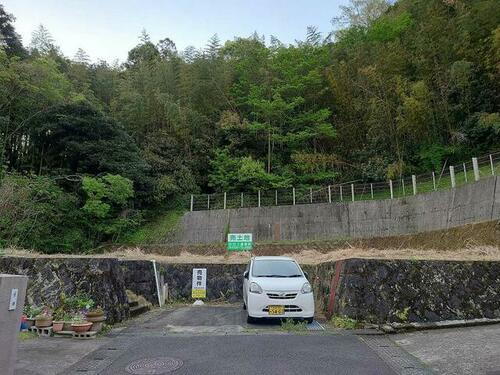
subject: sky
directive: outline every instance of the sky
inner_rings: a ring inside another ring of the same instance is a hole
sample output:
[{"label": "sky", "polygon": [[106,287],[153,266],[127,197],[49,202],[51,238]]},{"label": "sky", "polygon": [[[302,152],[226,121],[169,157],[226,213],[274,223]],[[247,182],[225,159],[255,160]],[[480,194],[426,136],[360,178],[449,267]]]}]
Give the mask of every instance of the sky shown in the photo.
[{"label": "sky", "polygon": [[66,56],[73,57],[78,48],[83,48],[94,62],[101,58],[111,63],[116,59],[122,62],[126,59],[128,51],[138,43],[138,36],[144,28],[154,42],[169,36],[176,44],[179,51],[190,45],[199,48],[205,46],[209,38],[216,33],[222,41],[231,40],[236,36],[249,36],[255,31],[266,36],[267,42],[272,34],[285,43],[293,43],[296,39],[301,40],[305,39],[306,27],[312,25],[317,27],[320,32],[328,33],[331,29],[331,19],[339,13],[339,5],[346,4],[348,0],[0,0],[7,12],[11,13],[16,17],[15,26],[25,45],[29,44],[33,30],[42,24],[49,30],[56,42]]}]

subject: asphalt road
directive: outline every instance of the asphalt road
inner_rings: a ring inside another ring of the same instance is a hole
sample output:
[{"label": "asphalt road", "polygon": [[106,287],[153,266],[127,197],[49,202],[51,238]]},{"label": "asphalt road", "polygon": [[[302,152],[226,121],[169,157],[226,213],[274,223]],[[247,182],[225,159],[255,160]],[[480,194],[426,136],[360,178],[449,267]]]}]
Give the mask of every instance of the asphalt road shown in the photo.
[{"label": "asphalt road", "polygon": [[[403,374],[408,375],[429,373],[420,371],[420,362],[403,351],[397,352],[388,350],[396,346],[386,338],[381,341],[368,341],[356,335],[344,333],[338,334],[322,331],[313,331],[289,333],[282,331],[279,323],[275,321],[265,321],[258,324],[248,325],[245,320],[246,315],[240,306],[180,306],[173,309],[149,314],[122,331],[114,340],[90,354],[60,374],[179,374],[237,374],[241,375],[258,374],[276,375],[281,374],[335,374],[384,375]],[[174,363],[176,371],[168,372],[153,368]],[[402,370],[411,368],[412,372]],[[396,357],[400,363],[394,363]]]},{"label": "asphalt road", "polygon": [[376,353],[354,336],[324,335],[298,335],[266,334],[264,335],[216,335],[145,337],[133,340],[130,347],[102,373],[108,375],[131,374],[125,370],[130,363],[141,359],[167,357],[182,361],[184,365],[175,371],[176,375],[210,374],[217,375],[232,374],[251,375],[304,374],[351,374],[390,375],[396,373],[378,357]]}]

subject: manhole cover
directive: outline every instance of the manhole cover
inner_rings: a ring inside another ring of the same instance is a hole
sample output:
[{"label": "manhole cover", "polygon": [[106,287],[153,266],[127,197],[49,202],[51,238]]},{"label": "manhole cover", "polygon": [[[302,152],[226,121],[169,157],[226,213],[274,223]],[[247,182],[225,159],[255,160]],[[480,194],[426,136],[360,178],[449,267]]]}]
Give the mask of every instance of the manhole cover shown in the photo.
[{"label": "manhole cover", "polygon": [[160,358],[147,358],[135,361],[131,363],[126,367],[126,371],[131,374],[138,375],[146,375],[163,374],[171,372],[176,370],[180,368],[183,364],[181,360],[165,357]]}]

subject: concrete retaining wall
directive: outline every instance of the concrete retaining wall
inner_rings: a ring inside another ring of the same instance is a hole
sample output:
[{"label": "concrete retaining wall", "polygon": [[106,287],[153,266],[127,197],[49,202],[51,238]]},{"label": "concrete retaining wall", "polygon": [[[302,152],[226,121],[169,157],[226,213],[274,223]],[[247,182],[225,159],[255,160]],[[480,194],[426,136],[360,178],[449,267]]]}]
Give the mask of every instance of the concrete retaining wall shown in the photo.
[{"label": "concrete retaining wall", "polygon": [[227,233],[253,233],[255,241],[275,241],[279,240],[298,241],[343,238],[363,238],[389,236],[422,232],[449,228],[479,222],[500,219],[500,186],[499,177],[492,177],[453,189],[391,200],[361,201],[346,203],[317,204],[203,211],[188,212],[182,218],[178,241],[184,244],[196,244],[224,242]]}]

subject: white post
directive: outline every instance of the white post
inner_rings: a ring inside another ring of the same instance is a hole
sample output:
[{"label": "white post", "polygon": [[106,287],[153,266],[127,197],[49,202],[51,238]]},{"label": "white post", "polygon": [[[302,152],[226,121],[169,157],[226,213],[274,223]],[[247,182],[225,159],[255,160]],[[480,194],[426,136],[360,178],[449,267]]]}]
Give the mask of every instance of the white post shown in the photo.
[{"label": "white post", "polygon": [[343,188],[341,184],[340,187],[340,200],[343,201]]},{"label": "white post", "polygon": [[371,197],[373,199],[374,199],[373,186],[372,182],[371,184],[370,182]]},{"label": "white post", "polygon": [[227,194],[228,193],[224,192],[224,197],[223,208],[226,209],[227,198]]},{"label": "white post", "polygon": [[478,161],[476,157],[473,157],[472,159],[473,165],[474,177],[475,181],[479,181],[480,177],[478,163]]},{"label": "white post", "polygon": [[242,191],[241,196],[241,206],[243,209],[244,205],[244,196]]},{"label": "white post", "polygon": [[310,203],[313,203],[313,192],[311,187],[310,190]]},{"label": "white post", "polygon": [[489,156],[491,169],[492,175],[493,177],[495,174],[494,165],[492,155],[490,154]]},{"label": "white post", "polygon": [[328,185],[328,199],[329,203],[332,203],[331,191],[331,187],[332,186]]},{"label": "white post", "polygon": [[463,163],[464,176],[466,184],[468,181],[466,167],[466,165],[467,164]]},{"label": "white post", "polygon": [[207,209],[210,210],[210,196],[211,195],[207,194]]},{"label": "white post", "polygon": [[435,192],[436,190],[436,182],[435,173],[433,170],[432,174],[433,182],[433,188]]},{"label": "white post", "polygon": [[354,184],[351,184],[351,190],[352,200],[354,203],[355,197],[354,188]]},{"label": "white post", "polygon": [[275,204],[278,205],[278,192],[279,191],[275,190]]},{"label": "white post", "polygon": [[414,175],[412,175],[412,179],[413,191],[413,195],[416,195],[417,193],[417,189],[416,176]]},{"label": "white post", "polygon": [[258,190],[258,207],[262,206],[261,205],[261,192],[262,191]]},{"label": "white post", "polygon": [[393,184],[392,180],[389,180],[390,194],[392,200],[394,198],[393,189]]},{"label": "white post", "polygon": [[403,194],[404,197],[405,195],[405,188],[404,179],[401,179]]},{"label": "white post", "polygon": [[195,195],[191,194],[190,209],[190,211],[193,211],[194,203],[194,196]]},{"label": "white post", "polygon": [[293,195],[293,204],[294,206],[296,201],[295,196],[295,188],[292,189]]},{"label": "white post", "polygon": [[454,166],[450,166],[449,168],[450,172],[451,184],[452,188],[454,188],[456,187],[456,183],[455,174]]}]

